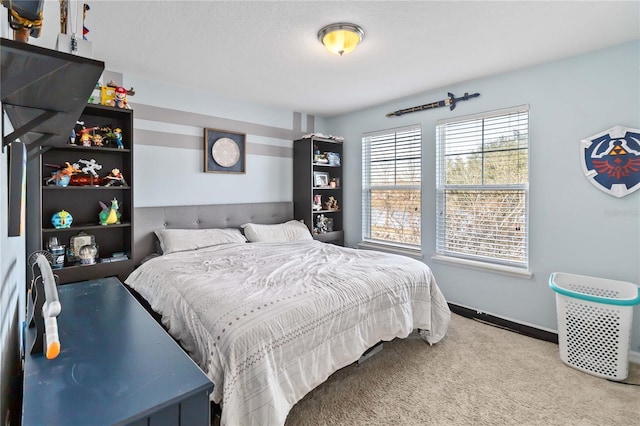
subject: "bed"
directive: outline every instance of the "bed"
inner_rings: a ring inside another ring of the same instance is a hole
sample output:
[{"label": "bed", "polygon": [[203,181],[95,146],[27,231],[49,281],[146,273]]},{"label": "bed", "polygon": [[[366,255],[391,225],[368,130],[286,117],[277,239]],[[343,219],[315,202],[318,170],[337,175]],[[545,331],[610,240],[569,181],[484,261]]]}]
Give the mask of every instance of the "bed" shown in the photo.
[{"label": "bed", "polygon": [[[142,296],[161,317],[163,324],[215,384],[211,399],[222,406],[221,425],[284,424],[291,407],[337,370],[355,361],[369,348],[380,342],[408,336],[415,329],[420,329],[420,336],[431,345],[445,337],[451,314],[429,268],[421,262],[402,256],[340,247],[313,240],[304,225],[292,220],[292,203],[260,203],[235,205],[136,208],[135,257],[143,263],[124,282]],[[157,255],[159,244],[164,255]],[[247,224],[242,234],[238,227]]]}]

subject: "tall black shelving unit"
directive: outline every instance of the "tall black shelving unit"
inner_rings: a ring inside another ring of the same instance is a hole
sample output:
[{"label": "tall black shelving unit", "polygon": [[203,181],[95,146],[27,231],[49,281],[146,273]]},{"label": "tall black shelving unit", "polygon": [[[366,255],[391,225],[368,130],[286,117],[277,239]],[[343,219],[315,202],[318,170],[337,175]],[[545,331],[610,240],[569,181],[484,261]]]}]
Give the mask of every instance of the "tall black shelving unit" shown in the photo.
[{"label": "tall black shelving unit", "polygon": [[[83,230],[95,236],[102,257],[113,252],[122,252],[132,259],[133,211],[133,163],[132,154],[133,132],[133,115],[131,111],[97,105],[86,105],[104,69],[104,62],[12,40],[0,38],[0,92],[3,111],[10,121],[11,130],[2,116],[2,150],[14,143],[24,144],[27,151],[26,180],[26,241],[27,255],[37,250],[44,250],[49,237],[56,236],[62,244],[68,245],[69,238]],[[98,163],[103,162],[102,177],[112,168],[120,168],[128,185],[108,187],[61,187],[45,185],[44,180],[50,170],[44,165],[50,163],[64,165],[65,161],[74,162],[80,157],[95,158]],[[87,126],[108,124],[122,127],[126,149],[72,146],[68,144],[70,133],[80,118]],[[55,271],[59,278],[59,284],[116,275],[122,280],[133,270],[133,259],[111,263],[97,263],[93,265],[68,265]],[[121,204],[121,224],[103,226],[98,224],[99,200],[107,203],[115,197]],[[51,215],[61,209],[76,212],[74,226],[66,229],[55,229],[51,224]],[[26,270],[26,275],[29,279],[32,271]]]},{"label": "tall black shelving unit", "polygon": [[[342,142],[337,140],[312,136],[294,141],[293,147],[294,151],[293,191],[294,211],[294,217],[299,220],[303,220],[313,234],[314,239],[339,245],[344,245],[343,213],[343,166],[344,162]],[[340,160],[339,164],[315,161],[317,152],[321,154],[334,153],[338,155]],[[324,232],[316,225],[320,214],[332,220],[332,230]],[[327,185],[318,185],[314,177],[317,172],[327,175]],[[329,199],[331,196],[338,202],[338,208],[327,208],[325,204]],[[321,209],[314,208],[314,198],[319,196],[321,200]],[[333,180],[334,184],[330,185]]]},{"label": "tall black shelving unit", "polygon": [[[122,129],[124,149],[113,146],[97,147],[68,144],[46,148],[28,161],[27,234],[27,253],[46,249],[49,238],[54,237],[68,248],[72,237],[82,232],[93,236],[98,248],[98,258],[95,264],[81,264],[66,257],[64,267],[53,271],[58,275],[60,284],[114,276],[124,281],[134,268],[133,249],[133,110],[92,104],[87,104],[79,119],[87,128],[103,126]],[[107,186],[105,181],[98,185],[60,186],[45,183],[54,169],[50,165],[64,166],[66,162],[77,163],[79,159],[94,160],[103,167],[97,173],[102,178],[115,168],[122,172],[126,185]],[[118,202],[121,215],[119,224],[103,225],[99,224],[100,202],[108,206],[114,197]],[[52,215],[62,210],[68,211],[74,217],[70,228],[55,228],[51,221]],[[112,258],[114,253],[126,254],[126,259],[112,262],[100,261]]]}]

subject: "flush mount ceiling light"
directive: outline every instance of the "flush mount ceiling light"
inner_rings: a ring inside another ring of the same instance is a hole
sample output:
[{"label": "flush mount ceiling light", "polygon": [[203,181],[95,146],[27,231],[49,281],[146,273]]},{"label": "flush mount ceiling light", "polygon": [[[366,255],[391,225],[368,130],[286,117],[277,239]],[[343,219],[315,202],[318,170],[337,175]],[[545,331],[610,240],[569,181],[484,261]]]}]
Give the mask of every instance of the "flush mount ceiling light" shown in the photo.
[{"label": "flush mount ceiling light", "polygon": [[318,33],[318,38],[329,51],[341,56],[354,50],[357,45],[361,42],[364,36],[364,31],[360,26],[350,23],[335,23],[323,27]]}]

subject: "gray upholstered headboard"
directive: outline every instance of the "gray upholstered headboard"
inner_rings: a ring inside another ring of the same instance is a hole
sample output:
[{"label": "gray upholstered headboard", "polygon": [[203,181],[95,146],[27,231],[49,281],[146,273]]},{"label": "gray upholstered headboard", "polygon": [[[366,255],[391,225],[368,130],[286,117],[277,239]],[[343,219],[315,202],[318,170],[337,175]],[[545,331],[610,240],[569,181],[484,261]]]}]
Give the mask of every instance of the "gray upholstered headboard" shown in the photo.
[{"label": "gray upholstered headboard", "polygon": [[281,223],[293,219],[293,202],[272,202],[265,203],[222,204],[210,205],[182,206],[139,207],[134,209],[134,256],[135,264],[139,265],[144,258],[156,251],[156,238],[154,231],[161,228],[184,229],[238,227],[249,222],[267,224]]}]

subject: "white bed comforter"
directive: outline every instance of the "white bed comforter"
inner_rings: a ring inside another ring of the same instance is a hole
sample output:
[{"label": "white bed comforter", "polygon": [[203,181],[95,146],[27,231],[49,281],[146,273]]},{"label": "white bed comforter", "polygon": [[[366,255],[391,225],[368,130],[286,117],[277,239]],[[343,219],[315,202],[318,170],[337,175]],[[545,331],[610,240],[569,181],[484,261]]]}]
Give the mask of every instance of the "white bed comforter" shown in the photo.
[{"label": "white bed comforter", "polygon": [[420,328],[422,337],[432,345],[445,336],[450,318],[450,312],[429,268],[421,262],[402,256],[339,247],[314,241],[302,241],[293,243],[233,243],[187,252],[175,253],[158,257],[143,264],[127,278],[126,283],[142,295],[162,317],[163,323],[214,383],[212,400],[222,404],[222,425],[283,425],[291,407],[335,371],[357,360],[365,350],[380,341],[407,336],[415,328]]}]

